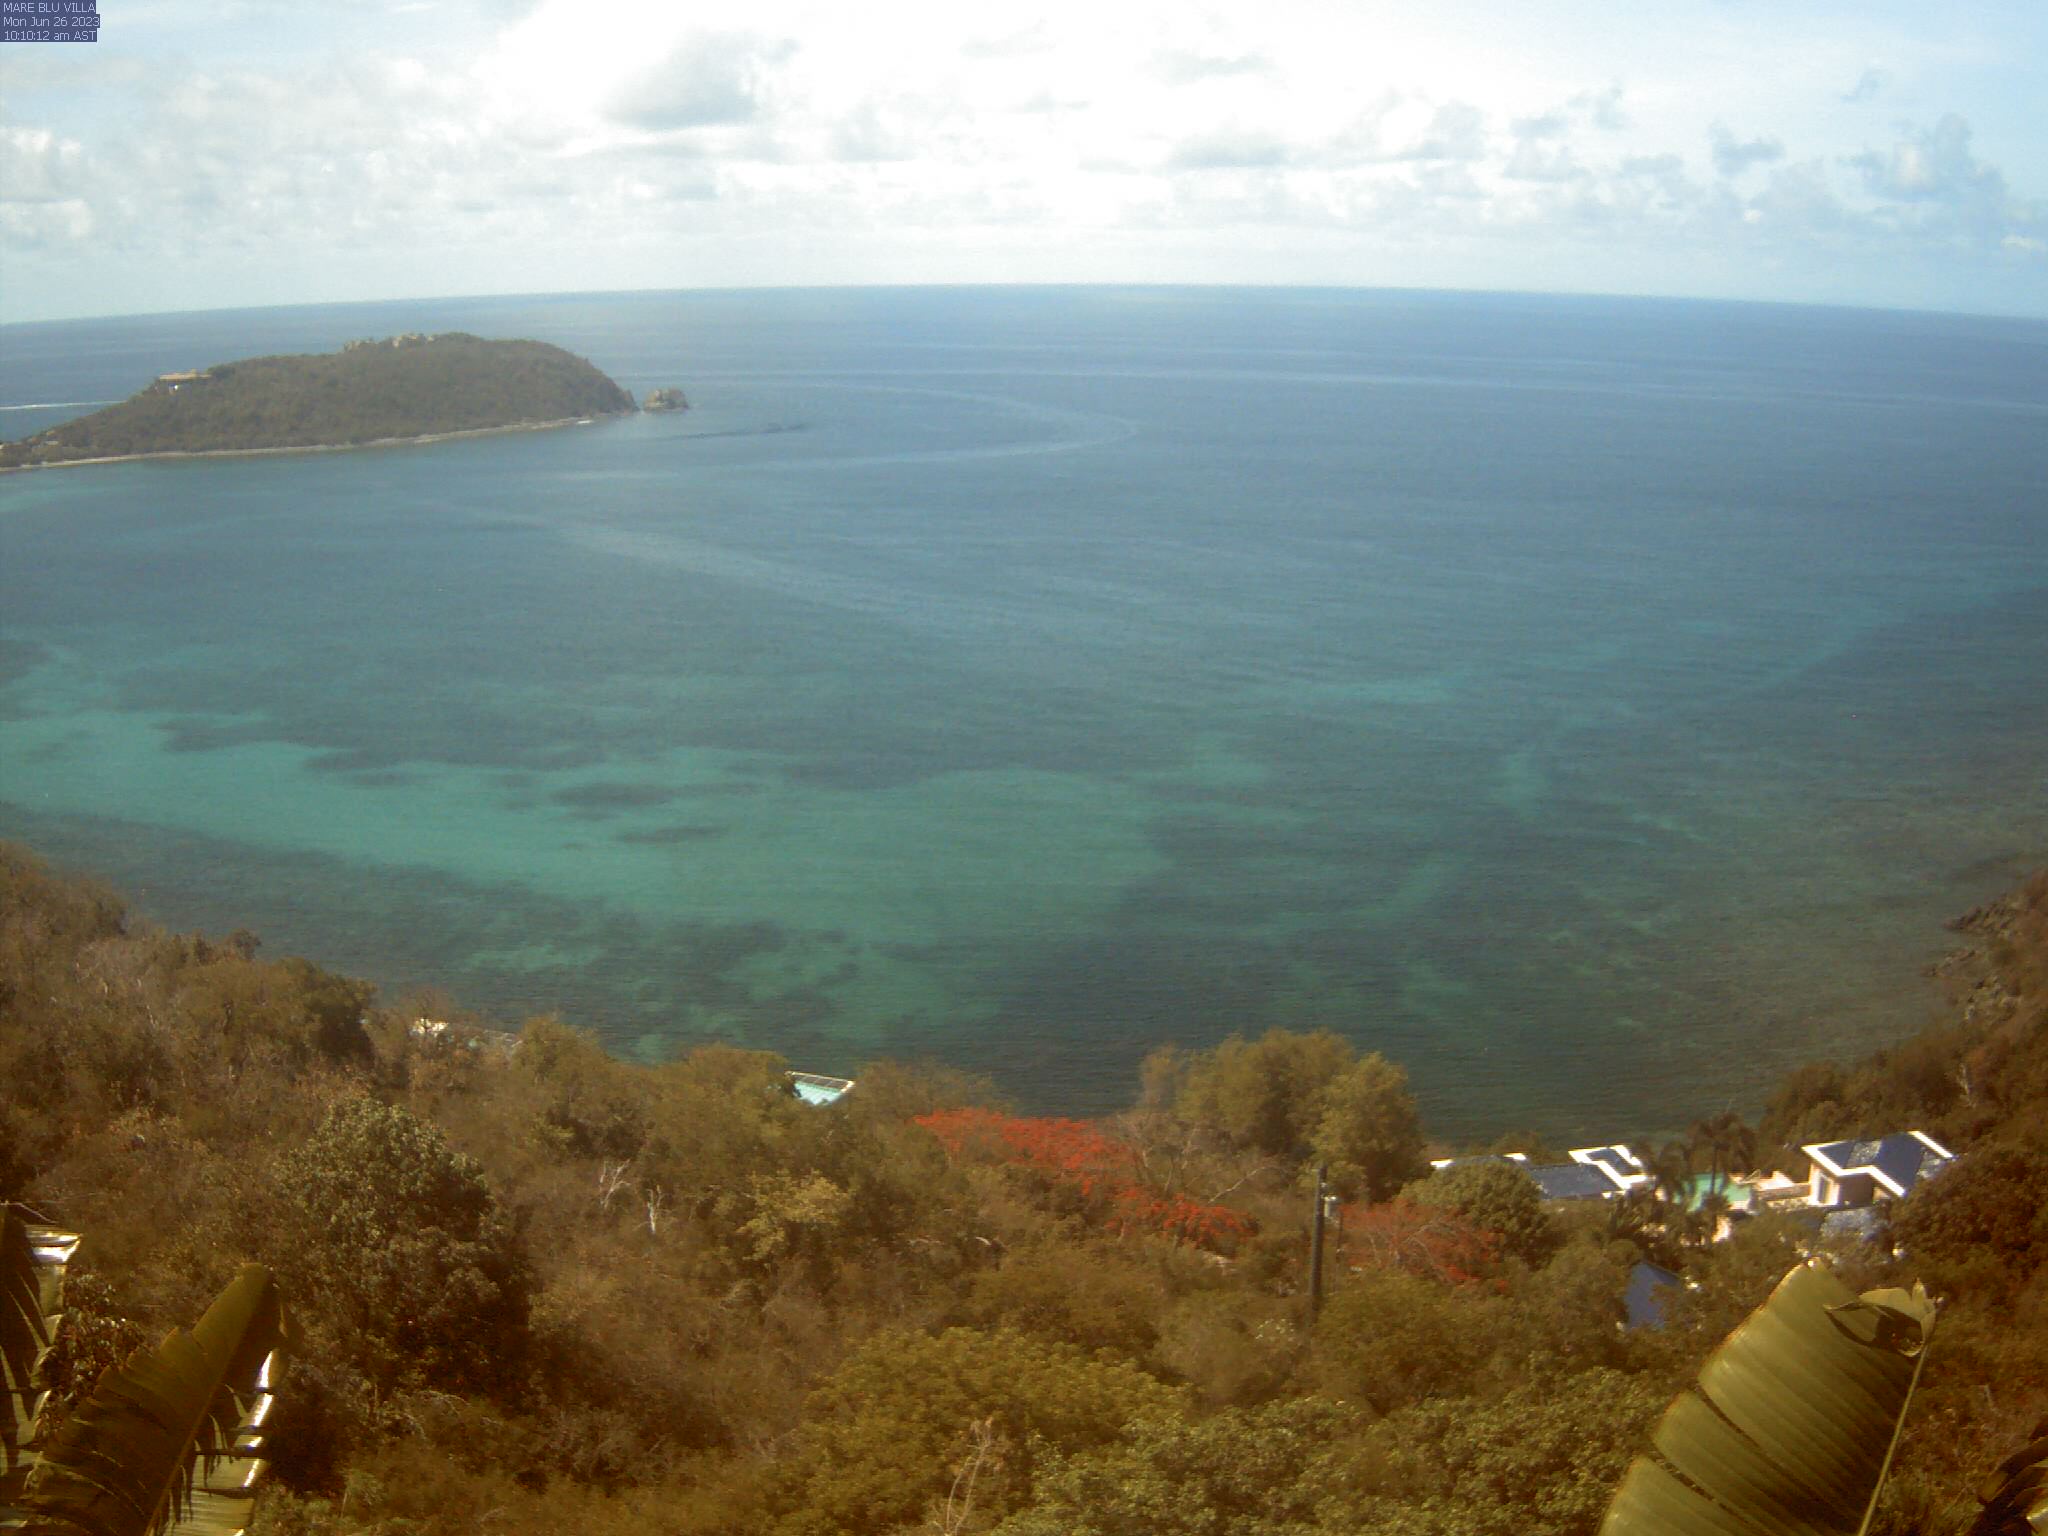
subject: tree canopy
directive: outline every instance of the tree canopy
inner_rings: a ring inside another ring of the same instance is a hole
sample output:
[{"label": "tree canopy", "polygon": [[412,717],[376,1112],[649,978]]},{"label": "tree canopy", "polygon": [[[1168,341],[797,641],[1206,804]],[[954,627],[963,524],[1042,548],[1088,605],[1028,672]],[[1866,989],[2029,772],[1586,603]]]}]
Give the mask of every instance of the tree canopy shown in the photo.
[{"label": "tree canopy", "polygon": [[404,1383],[459,1388],[498,1381],[522,1344],[531,1279],[520,1244],[474,1160],[450,1150],[440,1132],[405,1109],[363,1097],[337,1100],[306,1145],[284,1155],[278,1181],[296,1231],[293,1278],[322,1294],[339,1327],[335,1342],[370,1378],[386,1388]]},{"label": "tree canopy", "polygon": [[[709,1045],[656,1064],[623,1061],[562,1020],[531,1020],[519,1037],[475,1033],[448,999],[381,1001],[367,985],[264,952],[252,935],[170,934],[128,913],[117,897],[0,845],[0,1083],[0,1188],[86,1240],[70,1262],[56,1350],[16,1329],[15,1370],[41,1371],[50,1423],[78,1410],[106,1365],[195,1317],[251,1261],[274,1271],[298,1332],[265,1449],[276,1472],[255,1506],[255,1536],[553,1536],[777,1536],[1193,1532],[1255,1536],[1592,1536],[1605,1500],[1674,1393],[1807,1250],[1830,1241],[1796,1216],[1762,1215],[1662,1257],[1682,1273],[1657,1328],[1622,1327],[1630,1271],[1681,1225],[1655,1198],[1541,1208],[1504,1168],[1418,1180],[1423,1130],[1398,1068],[1333,1036],[1268,1035],[1154,1055],[1126,1113],[1097,1119],[1017,1114],[984,1083],[919,1064],[860,1064],[856,1091],[826,1108],[799,1103],[775,1054]],[[1941,974],[1957,1008],[1928,1034],[1820,1078],[1821,1132],[1920,1126],[1964,1155],[1893,1211],[1904,1258],[1861,1243],[1839,1260],[1857,1290],[1925,1279],[1949,1301],[1871,1536],[1965,1536],[1978,1487],[2048,1408],[2048,1273],[2039,1226],[2048,1080],[2048,880],[1973,915]],[[1319,1318],[1308,1308],[1309,1182],[1320,1157],[1347,1186]],[[411,1031],[421,1014],[459,1022],[432,1038]],[[1716,1159],[1706,1134],[1673,1171]],[[1707,1121],[1731,1162],[1739,1128]]]},{"label": "tree canopy", "polygon": [[1407,1185],[1401,1198],[1420,1206],[1452,1211],[1478,1228],[1498,1235],[1504,1252],[1539,1264],[1557,1248],[1561,1237],[1556,1224],[1543,1207],[1537,1187],[1529,1175],[1510,1163],[1500,1162],[1464,1162]]},{"label": "tree canopy", "polygon": [[0,468],[129,455],[349,445],[630,412],[633,397],[586,361],[550,344],[523,340],[488,340],[456,332],[408,341],[355,346],[336,354],[264,357],[213,366],[174,383],[157,381],[123,402],[0,448]]}]

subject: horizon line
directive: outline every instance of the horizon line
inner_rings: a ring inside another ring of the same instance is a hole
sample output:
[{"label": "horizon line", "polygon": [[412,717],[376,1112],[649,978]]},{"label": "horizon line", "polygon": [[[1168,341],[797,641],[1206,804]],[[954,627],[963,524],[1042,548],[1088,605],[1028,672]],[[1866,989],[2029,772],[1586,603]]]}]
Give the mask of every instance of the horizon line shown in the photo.
[{"label": "horizon line", "polygon": [[1998,310],[1934,309],[1915,306],[1644,291],[1449,287],[1423,285],[1115,280],[1006,282],[937,280],[916,282],[776,283],[692,286],[530,290],[385,296],[376,298],[314,299],[251,305],[211,305],[194,308],[108,311],[31,319],[0,319],[0,330],[202,315],[258,314],[284,310],[360,308],[397,305],[462,304],[573,298],[596,299],[673,295],[724,296],[773,293],[800,294],[955,292],[1013,292],[1142,291],[1198,293],[1393,294],[1434,297],[1693,305],[1825,311],[1951,320],[2000,321],[2048,327],[2048,313],[2037,315]]}]

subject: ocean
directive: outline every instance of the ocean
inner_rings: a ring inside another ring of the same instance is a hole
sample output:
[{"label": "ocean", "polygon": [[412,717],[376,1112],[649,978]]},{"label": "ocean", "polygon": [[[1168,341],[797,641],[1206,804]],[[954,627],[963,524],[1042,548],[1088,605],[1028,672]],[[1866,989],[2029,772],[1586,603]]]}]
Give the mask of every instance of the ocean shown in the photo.
[{"label": "ocean", "polygon": [[1278,1026],[1332,1028],[1407,1065],[1433,1133],[1482,1140],[1513,1127],[1605,1141],[1756,1104],[1786,1066],[1879,1045],[1927,1021],[1944,920],[2048,858],[2048,325],[2027,321],[1696,302],[1369,291],[999,288],[540,296],[202,313],[0,327],[0,436],[17,437],[129,394],[162,371],[415,329],[543,339],[586,356],[629,388],[684,387],[688,414],[366,452],[121,464],[0,477],[0,834],[117,883],[145,915],[179,928],[245,928],[424,1010],[466,1006],[503,1025],[552,1011],[641,1059],[724,1038],[845,1076],[876,1056],[930,1056],[990,1075],[1022,1108],[1088,1114],[1129,1103],[1145,1050]]}]

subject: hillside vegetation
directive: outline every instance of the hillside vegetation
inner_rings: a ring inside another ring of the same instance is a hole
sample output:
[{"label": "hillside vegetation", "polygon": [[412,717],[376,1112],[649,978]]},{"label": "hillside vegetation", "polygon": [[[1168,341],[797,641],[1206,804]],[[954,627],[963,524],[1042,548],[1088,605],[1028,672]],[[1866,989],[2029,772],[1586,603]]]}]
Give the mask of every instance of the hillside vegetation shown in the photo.
[{"label": "hillside vegetation", "polygon": [[219,365],[187,375],[166,375],[127,401],[0,448],[0,468],[133,455],[348,445],[583,418],[634,411],[632,397],[590,363],[550,344],[524,340],[486,340],[460,332],[355,344],[336,354],[266,357]]},{"label": "hillside vegetation", "polygon": [[[255,1530],[273,1536],[451,1536],[467,1532],[789,1536],[994,1532],[1004,1536],[1592,1536],[1613,1486],[1673,1391],[1817,1236],[1793,1218],[1756,1218],[1723,1243],[1639,1204],[1538,1205],[1530,1182],[1495,1164],[1420,1185],[1426,1137],[1399,1067],[1328,1034],[1271,1034],[1149,1059],[1128,1112],[1097,1123],[1012,1115],[994,1087],[940,1067],[873,1063],[835,1106],[798,1103],[773,1054],[710,1046],[657,1066],[626,1065],[556,1019],[529,1020],[514,1047],[469,1027],[444,999],[378,1005],[370,987],[297,959],[265,960],[253,935],[176,935],[129,918],[117,896],[0,844],[0,1189],[86,1237],[73,1264],[58,1386],[69,1402],[118,1354],[193,1317],[247,1260],[274,1269],[297,1329]],[[1898,1211],[1909,1262],[1861,1247],[1836,1262],[1857,1289],[1915,1275],[1948,1300],[1877,1527],[1878,1536],[1960,1536],[1977,1508],[1971,1492],[2048,1408],[2048,877],[1970,917],[1937,1027],[1860,1065],[1807,1068],[1772,1095],[1759,1143],[1924,1127],[1964,1153]],[[1307,1309],[1307,1165],[1327,1161],[1347,1203],[1321,1316]],[[1686,1272],[1662,1329],[1621,1328],[1629,1269],[1646,1253]],[[1704,1158],[1741,1130],[1717,1119],[1692,1140]],[[454,1025],[416,1034],[423,1012]]]}]

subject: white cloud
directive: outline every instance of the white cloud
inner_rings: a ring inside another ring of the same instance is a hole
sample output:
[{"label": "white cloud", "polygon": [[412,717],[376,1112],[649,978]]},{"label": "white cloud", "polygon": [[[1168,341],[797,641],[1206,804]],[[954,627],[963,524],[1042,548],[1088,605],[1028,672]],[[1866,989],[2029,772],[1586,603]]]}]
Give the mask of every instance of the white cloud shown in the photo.
[{"label": "white cloud", "polygon": [[89,238],[96,228],[93,210],[81,199],[60,199],[37,201],[18,201],[10,199],[0,202],[0,242],[23,251],[34,251],[54,247],[75,246]]},{"label": "white cloud", "polygon": [[1176,144],[1166,158],[1168,167],[1179,170],[1236,169],[1272,167],[1286,164],[1291,157],[1289,146],[1275,134],[1261,130],[1230,125],[1188,137]]},{"label": "white cloud", "polygon": [[1971,131],[1966,121],[1952,112],[1927,130],[1902,124],[1902,135],[1887,152],[1868,151],[1853,160],[1870,191],[1890,199],[1957,203],[2004,200],[2005,186],[2001,172],[1978,161],[1970,151]]},{"label": "white cloud", "polygon": [[1153,72],[1170,85],[1187,85],[1206,80],[1265,74],[1273,68],[1270,61],[1258,53],[1218,53],[1178,50],[1163,50],[1153,57]]},{"label": "white cloud", "polygon": [[1536,131],[1525,131],[1516,137],[1513,149],[1501,171],[1506,177],[1521,181],[1561,182],[1579,179],[1589,174],[1578,162],[1569,144],[1555,142],[1555,130],[1541,123]]},{"label": "white cloud", "polygon": [[1332,167],[1409,162],[1478,162],[1488,153],[1488,130],[1484,113],[1467,102],[1455,101],[1436,103],[1390,95],[1364,109],[1320,146],[1315,157]]},{"label": "white cloud", "polygon": [[[1028,237],[1047,274],[1121,279],[1171,275],[1182,252],[1202,248],[1205,273],[1250,280],[1309,272],[1292,242],[1331,253],[1321,279],[1434,282],[1444,270],[1428,253],[1454,247],[1502,286],[1529,286],[1529,272],[1571,271],[1590,248],[1682,287],[1704,251],[1765,284],[1803,249],[1830,272],[1891,274],[1901,253],[1942,251],[1963,288],[1969,263],[2035,272],[2047,144],[2030,100],[2000,114],[1990,94],[1959,94],[1995,56],[1981,49],[1909,50],[1904,21],[1837,30],[1712,5],[1655,48],[1630,28],[1463,0],[1422,11],[1280,0],[1226,14],[1144,0],[1125,6],[1030,0],[996,28],[938,0],[889,0],[860,11],[812,0],[758,0],[743,31],[654,0],[618,0],[597,27],[585,0],[448,0],[433,14],[349,7],[351,48],[321,47],[342,12],[274,5],[274,30],[296,48],[213,57],[169,45],[146,61],[104,44],[91,62],[9,58],[0,157],[0,260],[12,251],[93,253],[145,288],[168,258],[326,265],[333,289],[422,249],[466,251],[470,270],[519,287],[528,263],[586,272],[594,288],[675,280],[637,255],[688,235],[732,281],[746,281],[762,248],[796,253],[781,280],[831,282],[843,276],[981,277],[973,263]],[[1841,93],[1860,68],[1854,99],[1935,104],[1883,143]],[[1914,58],[1911,78],[1894,84],[1869,58]],[[858,242],[863,266],[834,264]]]},{"label": "white cloud", "polygon": [[2002,171],[1975,156],[1971,126],[1959,115],[1951,112],[1929,127],[1900,124],[1899,136],[1888,149],[1867,151],[1848,160],[1875,201],[1875,219],[1904,235],[1935,242],[1966,242],[1988,251],[2009,250],[2011,237],[2030,238],[2032,232],[2048,230],[2048,210],[2039,202],[2014,197]]},{"label": "white cloud", "polygon": [[1475,107],[1465,102],[1449,102],[1435,108],[1421,134],[1413,141],[1396,151],[1395,158],[1421,160],[1473,161],[1482,157],[1485,148],[1484,115]]},{"label": "white cloud", "polygon": [[885,107],[869,100],[842,118],[832,131],[831,152],[835,159],[859,162],[908,161],[918,153],[921,136],[916,125],[925,120],[921,113],[898,106]]},{"label": "white cloud", "polygon": [[1785,155],[1784,143],[1773,137],[1762,137],[1739,141],[1723,124],[1715,123],[1711,135],[1711,156],[1715,169],[1721,176],[1733,178],[1752,168],[1782,160]]},{"label": "white cloud", "polygon": [[43,129],[0,127],[0,202],[42,204],[73,199],[85,172],[85,155],[82,145]]},{"label": "white cloud", "polygon": [[767,73],[794,50],[792,43],[741,33],[707,33],[684,38],[661,57],[623,82],[607,103],[610,115],[635,126],[660,130],[748,123],[760,114]]},{"label": "white cloud", "polygon": [[1619,132],[1630,126],[1630,118],[1621,105],[1626,91],[1618,82],[1598,91],[1583,92],[1572,99],[1572,109],[1584,115],[1595,126],[1607,132]]}]

